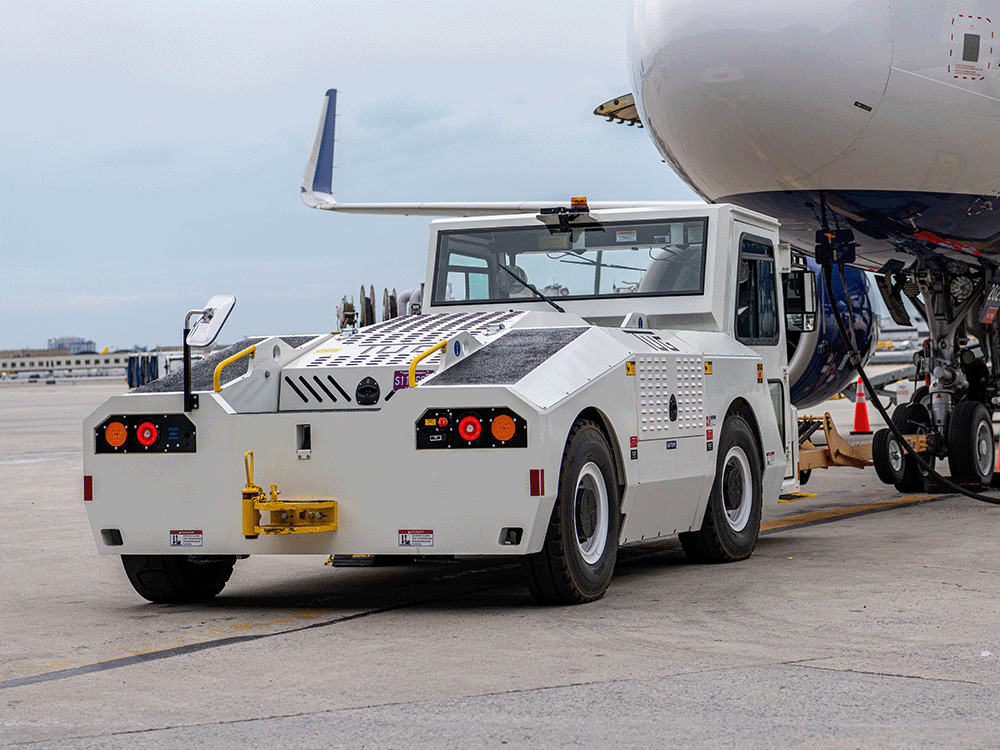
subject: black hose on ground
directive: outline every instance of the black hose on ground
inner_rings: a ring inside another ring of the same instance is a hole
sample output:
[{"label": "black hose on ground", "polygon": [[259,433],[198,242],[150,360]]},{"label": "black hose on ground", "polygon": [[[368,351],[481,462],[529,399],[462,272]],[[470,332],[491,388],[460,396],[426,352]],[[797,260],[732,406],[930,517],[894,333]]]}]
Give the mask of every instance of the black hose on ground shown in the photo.
[{"label": "black hose on ground", "polygon": [[[862,364],[862,358],[853,337],[849,335],[839,310],[836,305],[832,282],[832,264],[823,265],[823,275],[828,297],[834,308],[834,316],[843,339],[850,348],[854,363],[874,405],[892,433],[908,453],[926,473],[953,491],[974,499],[994,505],[1000,505],[1000,497],[989,496],[978,493],[963,487],[940,475],[933,468],[905,439],[902,433],[889,417],[867,375]],[[849,293],[845,283],[844,290],[849,315],[853,316]]]}]

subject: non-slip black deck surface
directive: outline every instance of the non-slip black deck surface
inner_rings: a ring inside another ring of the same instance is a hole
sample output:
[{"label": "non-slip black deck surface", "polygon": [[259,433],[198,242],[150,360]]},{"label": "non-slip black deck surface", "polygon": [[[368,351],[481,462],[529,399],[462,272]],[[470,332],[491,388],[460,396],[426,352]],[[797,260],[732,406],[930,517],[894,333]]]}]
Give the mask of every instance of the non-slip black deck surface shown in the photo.
[{"label": "non-slip black deck surface", "polygon": [[[245,339],[223,350],[214,353],[203,359],[192,363],[191,382],[192,392],[212,391],[214,372],[219,363],[249,347],[263,341],[265,337]],[[165,376],[132,390],[133,393],[164,392],[183,392],[183,370]],[[221,373],[220,381],[223,385],[245,374],[249,366],[249,358],[246,357],[226,366]],[[282,341],[293,348],[297,348],[314,339],[316,336],[289,336],[280,337]]]},{"label": "non-slip black deck surface", "polygon": [[567,327],[563,328],[529,329],[515,329],[460,361],[429,381],[427,385],[503,385],[516,383],[545,361],[585,332],[586,327]]}]

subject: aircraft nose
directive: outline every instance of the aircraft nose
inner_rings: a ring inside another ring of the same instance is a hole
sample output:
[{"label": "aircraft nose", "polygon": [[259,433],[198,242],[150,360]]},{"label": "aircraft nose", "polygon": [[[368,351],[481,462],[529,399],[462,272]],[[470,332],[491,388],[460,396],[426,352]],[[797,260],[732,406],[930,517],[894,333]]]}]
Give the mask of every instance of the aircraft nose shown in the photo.
[{"label": "aircraft nose", "polygon": [[892,24],[890,0],[815,0],[809,3],[774,0],[765,3],[723,2],[691,2],[687,0],[633,0],[630,10],[629,51],[634,89],[653,138],[665,159],[711,199],[757,191],[808,189],[812,176],[850,150],[872,118],[887,84],[892,56]]}]

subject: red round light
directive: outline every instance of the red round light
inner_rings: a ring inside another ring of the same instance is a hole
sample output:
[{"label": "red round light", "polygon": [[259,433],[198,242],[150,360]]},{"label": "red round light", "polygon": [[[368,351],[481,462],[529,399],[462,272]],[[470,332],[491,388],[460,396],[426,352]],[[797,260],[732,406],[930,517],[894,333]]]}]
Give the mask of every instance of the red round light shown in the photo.
[{"label": "red round light", "polygon": [[149,422],[145,422],[140,424],[137,430],[137,438],[140,443],[141,444],[148,447],[152,445],[157,441],[158,433],[156,426]]},{"label": "red round light", "polygon": [[437,423],[438,426],[443,428],[448,426],[449,421],[447,417],[442,416],[438,418]]},{"label": "red round light", "polygon": [[459,433],[463,439],[469,442],[473,442],[480,437],[482,430],[482,425],[479,419],[471,414],[461,419],[459,423]]}]

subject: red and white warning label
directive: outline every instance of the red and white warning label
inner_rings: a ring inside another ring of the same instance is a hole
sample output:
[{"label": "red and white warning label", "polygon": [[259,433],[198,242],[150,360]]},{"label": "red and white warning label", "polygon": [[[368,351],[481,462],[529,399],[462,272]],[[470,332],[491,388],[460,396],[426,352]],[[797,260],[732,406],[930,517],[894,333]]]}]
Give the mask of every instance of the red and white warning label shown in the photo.
[{"label": "red and white warning label", "polygon": [[398,530],[398,546],[411,548],[414,547],[434,547],[434,534],[433,530]]},{"label": "red and white warning label", "polygon": [[203,530],[171,530],[169,533],[169,547],[203,547]]},{"label": "red and white warning label", "polygon": [[965,80],[985,80],[987,73],[991,68],[995,52],[995,32],[990,18],[982,16],[958,15],[952,19],[951,26],[948,72],[956,79]]}]

